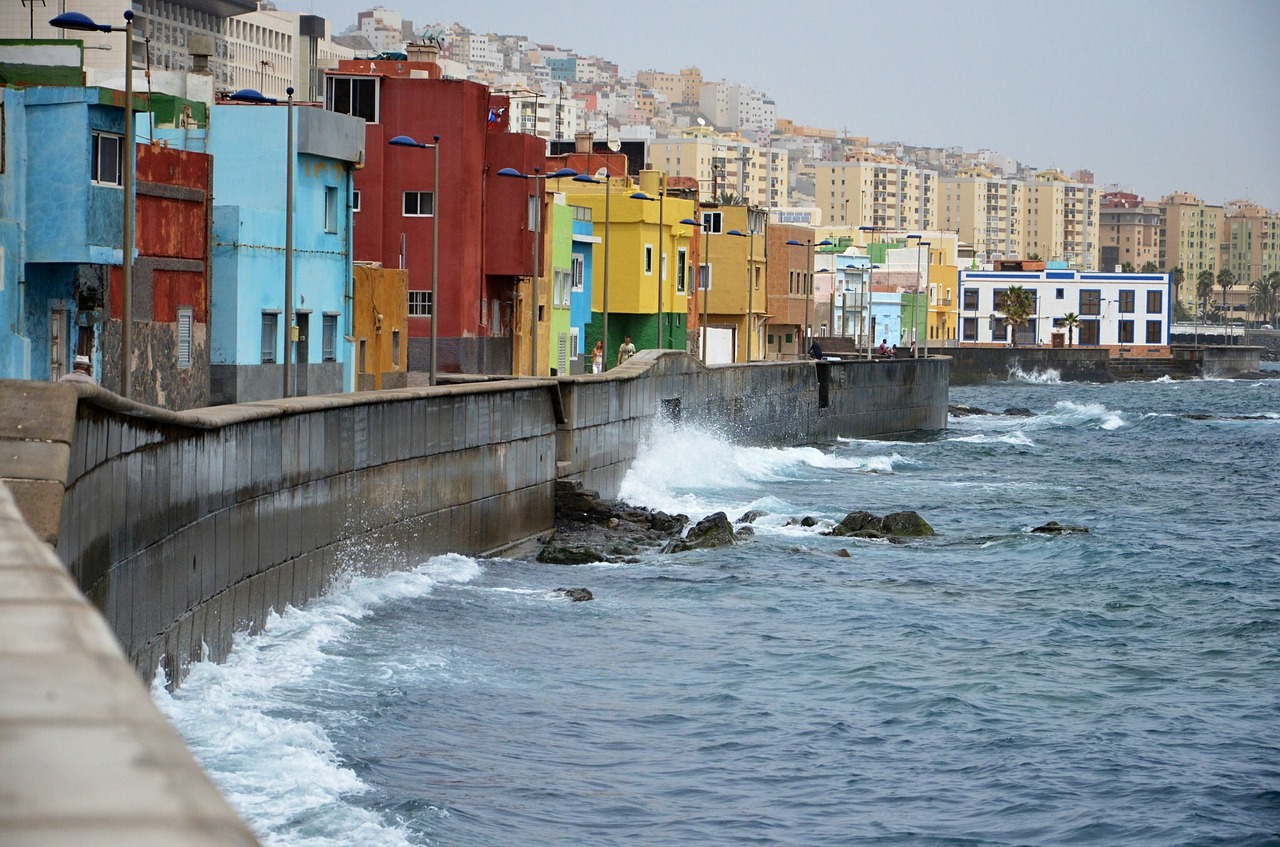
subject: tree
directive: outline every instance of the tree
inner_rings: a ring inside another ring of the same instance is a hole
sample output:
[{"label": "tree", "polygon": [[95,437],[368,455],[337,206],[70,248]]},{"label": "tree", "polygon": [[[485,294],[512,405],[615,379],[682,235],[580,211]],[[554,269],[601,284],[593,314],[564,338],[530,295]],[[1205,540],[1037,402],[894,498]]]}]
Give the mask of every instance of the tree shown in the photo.
[{"label": "tree", "polygon": [[1267,278],[1253,281],[1250,286],[1250,297],[1249,304],[1251,309],[1254,313],[1263,317],[1265,322],[1275,326],[1277,319],[1277,313],[1280,313],[1280,272],[1272,272]]},{"label": "tree", "polygon": [[1174,298],[1176,302],[1181,300],[1181,289],[1185,279],[1185,271],[1179,266],[1175,266],[1170,273],[1171,280],[1174,292]]},{"label": "tree", "polygon": [[1041,261],[1041,256],[1037,253],[1032,252],[1026,258],[1027,261]]},{"label": "tree", "polygon": [[1210,270],[1206,269],[1199,272],[1196,283],[1196,291],[1197,301],[1200,307],[1200,313],[1203,315],[1207,314],[1208,308],[1207,302],[1212,294],[1214,282],[1214,273]]},{"label": "tree", "polygon": [[1121,268],[1121,272],[1126,274],[1130,274],[1135,273],[1135,267],[1132,262],[1127,261],[1122,263]]},{"label": "tree", "polygon": [[1067,312],[1060,320],[1060,324],[1067,329],[1068,339],[1068,347],[1073,346],[1074,332],[1080,321],[1079,316],[1073,312]]},{"label": "tree", "polygon": [[1235,276],[1228,268],[1222,268],[1217,275],[1217,283],[1222,290],[1222,305],[1223,325],[1225,326],[1227,318],[1227,314],[1230,309],[1228,302],[1228,294],[1235,281]]},{"label": "tree", "polygon": [[1141,268],[1141,273],[1148,274],[1160,272],[1158,266],[1154,261],[1149,260],[1143,264]]},{"label": "tree", "polygon": [[1011,328],[1010,336],[1012,345],[1017,347],[1017,331],[1019,327],[1027,323],[1028,319],[1035,311],[1035,300],[1032,292],[1019,285],[1012,285],[1006,291],[1003,300],[1002,309],[1005,314],[1004,325]]},{"label": "tree", "polygon": [[740,194],[730,191],[721,191],[717,202],[721,205],[729,205],[734,206],[741,205],[745,205],[745,201]]}]

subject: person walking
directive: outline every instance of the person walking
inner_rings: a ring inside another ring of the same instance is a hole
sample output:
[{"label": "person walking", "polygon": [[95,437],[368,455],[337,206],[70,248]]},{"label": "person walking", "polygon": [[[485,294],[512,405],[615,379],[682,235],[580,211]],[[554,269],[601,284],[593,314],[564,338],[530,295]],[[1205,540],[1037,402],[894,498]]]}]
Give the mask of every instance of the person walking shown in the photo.
[{"label": "person walking", "polygon": [[592,370],[593,374],[603,373],[604,355],[603,341],[597,341],[592,353]]},{"label": "person walking", "polygon": [[824,355],[821,347],[818,341],[815,339],[811,345],[808,352],[811,359],[818,360],[822,360]]},{"label": "person walking", "polygon": [[636,348],[633,343],[630,336],[626,335],[623,342],[620,346],[618,351],[617,362],[618,366],[622,364],[635,354]]},{"label": "person walking", "polygon": [[84,355],[77,355],[74,360],[73,369],[59,378],[59,382],[69,382],[96,385],[97,383],[92,374],[92,366],[89,357]]}]

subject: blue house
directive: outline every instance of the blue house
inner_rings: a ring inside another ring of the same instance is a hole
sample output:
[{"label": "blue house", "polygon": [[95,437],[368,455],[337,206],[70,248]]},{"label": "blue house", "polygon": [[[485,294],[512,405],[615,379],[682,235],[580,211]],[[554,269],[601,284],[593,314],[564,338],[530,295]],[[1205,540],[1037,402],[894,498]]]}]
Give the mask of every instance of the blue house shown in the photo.
[{"label": "blue house", "polygon": [[294,106],[293,278],[293,328],[286,327],[285,298],[288,110],[285,104],[247,104],[219,101],[211,109],[206,141],[193,131],[156,129],[156,135],[176,144],[204,144],[215,159],[212,254],[211,361],[212,403],[229,403],[281,397],[284,392],[284,358],[291,348],[290,396],[353,391],[355,378],[351,322],[352,272],[351,247],[353,168],[364,159],[364,119],[307,106]]},{"label": "blue house", "polygon": [[75,354],[89,355],[100,375],[105,350],[119,349],[118,321],[110,339],[104,339],[110,266],[121,266],[123,192],[122,185],[124,112],[114,92],[98,88],[38,87],[25,89],[7,88],[2,91],[5,165],[0,172],[0,320],[0,378],[54,380],[70,369]]},{"label": "blue house", "polygon": [[590,351],[582,350],[582,339],[587,337],[586,328],[591,323],[592,313],[593,260],[593,245],[600,242],[601,238],[593,234],[592,209],[585,206],[570,206],[573,211],[572,234],[572,285],[570,303],[570,336],[573,349],[571,353],[588,373],[591,369]]}]

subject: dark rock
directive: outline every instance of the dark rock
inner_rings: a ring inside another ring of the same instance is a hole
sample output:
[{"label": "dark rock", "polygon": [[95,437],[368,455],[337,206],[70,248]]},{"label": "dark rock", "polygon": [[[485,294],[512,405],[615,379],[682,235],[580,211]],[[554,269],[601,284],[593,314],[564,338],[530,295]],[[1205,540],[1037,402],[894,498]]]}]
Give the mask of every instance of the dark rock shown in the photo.
[{"label": "dark rock", "polygon": [[885,516],[882,521],[883,532],[889,536],[910,537],[933,536],[936,534],[932,527],[917,513],[913,511],[900,511]]},{"label": "dark rock", "polygon": [[594,599],[592,592],[585,588],[556,588],[555,593],[563,595],[573,602],[582,602],[589,601]]},{"label": "dark rock", "polygon": [[1181,417],[1192,420],[1212,420],[1215,416],[1205,413],[1183,413]]},{"label": "dark rock", "polygon": [[754,509],[748,511],[741,516],[735,523],[740,524],[752,524],[759,518],[765,516],[767,513],[763,511]]},{"label": "dark rock", "polygon": [[845,558],[851,558],[851,554],[849,550],[845,548],[840,548],[834,552],[834,556]]},{"label": "dark rock", "polygon": [[835,536],[849,536],[869,539],[931,536],[936,534],[930,525],[914,511],[903,511],[880,517],[866,511],[855,511],[848,514],[827,534]]},{"label": "dark rock", "polygon": [[820,522],[817,519],[811,516],[807,516],[800,520],[799,524],[804,527],[812,527],[818,524]]},{"label": "dark rock", "polygon": [[1024,407],[1013,407],[1005,409],[1004,413],[1005,416],[1027,417],[1033,417],[1035,413],[1029,409]]},{"label": "dark rock", "polygon": [[740,539],[755,536],[755,530],[750,526],[740,526],[735,530],[734,534],[736,538]]},{"label": "dark rock", "polygon": [[961,404],[959,405],[949,405],[948,410],[949,414],[955,416],[987,415],[992,414],[988,411],[978,407],[973,407]]},{"label": "dark rock", "polygon": [[674,535],[678,535],[689,521],[687,517],[627,505],[618,501],[604,500],[594,491],[583,488],[579,482],[561,480],[556,483],[556,520],[555,529],[537,557],[540,562],[571,565],[602,561],[635,561],[634,557],[646,548],[659,549]]},{"label": "dark rock", "polygon": [[662,552],[677,553],[695,549],[710,549],[734,545],[735,540],[733,528],[724,512],[718,512],[704,518],[692,527],[684,538],[671,539]]},{"label": "dark rock", "polygon": [[1088,527],[1078,526],[1063,525],[1056,521],[1050,521],[1045,524],[1031,530],[1032,533],[1049,534],[1090,533]]}]

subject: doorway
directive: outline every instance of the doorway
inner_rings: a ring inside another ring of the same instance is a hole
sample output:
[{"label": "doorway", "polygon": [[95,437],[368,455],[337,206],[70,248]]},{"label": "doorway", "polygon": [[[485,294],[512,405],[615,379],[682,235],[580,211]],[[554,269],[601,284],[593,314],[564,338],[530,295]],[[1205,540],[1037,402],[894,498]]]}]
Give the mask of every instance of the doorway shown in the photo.
[{"label": "doorway", "polygon": [[294,374],[296,396],[308,396],[309,331],[310,312],[296,312],[295,319],[298,332],[296,346]]}]

